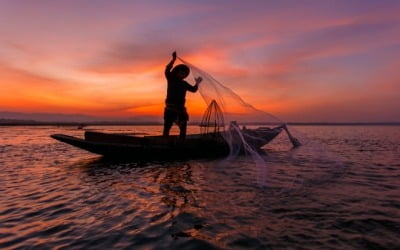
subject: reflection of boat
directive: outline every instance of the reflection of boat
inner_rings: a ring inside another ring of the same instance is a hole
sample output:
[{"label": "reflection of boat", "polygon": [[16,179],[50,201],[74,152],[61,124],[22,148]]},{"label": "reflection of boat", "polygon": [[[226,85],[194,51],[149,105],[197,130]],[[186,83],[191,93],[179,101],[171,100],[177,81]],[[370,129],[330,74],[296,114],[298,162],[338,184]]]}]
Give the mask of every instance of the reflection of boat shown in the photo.
[{"label": "reflection of boat", "polygon": [[[52,138],[85,150],[108,157],[117,158],[148,159],[184,159],[218,157],[227,156],[229,153],[229,146],[220,134],[198,134],[188,135],[184,141],[179,140],[177,136],[164,137],[160,136],[146,136],[140,137],[121,134],[114,134],[86,131],[84,139],[74,137],[66,135],[58,134],[51,135]],[[270,129],[265,128],[251,129],[243,129],[241,131],[247,142],[253,147],[258,149],[272,140],[282,131],[282,126]],[[254,141],[250,138],[256,138]]]}]

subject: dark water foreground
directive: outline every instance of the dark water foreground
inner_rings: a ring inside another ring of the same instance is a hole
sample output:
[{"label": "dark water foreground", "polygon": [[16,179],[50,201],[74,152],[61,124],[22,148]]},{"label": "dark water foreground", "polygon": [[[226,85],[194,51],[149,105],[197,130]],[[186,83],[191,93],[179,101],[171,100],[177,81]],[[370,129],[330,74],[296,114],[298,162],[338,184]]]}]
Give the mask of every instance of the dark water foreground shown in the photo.
[{"label": "dark water foreground", "polygon": [[[265,182],[259,178],[262,172],[245,156],[234,161],[212,160],[181,162],[122,162],[108,161],[47,138],[50,133],[63,133],[82,135],[82,131],[71,128],[43,127],[0,127],[0,248],[19,248],[118,249],[122,248],[141,249],[283,249],[400,249],[400,126],[355,126],[315,127],[297,127],[298,131],[308,134],[319,146],[287,153],[282,143],[286,138],[278,138],[276,145],[266,146],[268,155],[264,156],[267,168]],[[131,127],[131,131],[155,133],[160,127]],[[108,130],[128,129],[115,127]]]}]

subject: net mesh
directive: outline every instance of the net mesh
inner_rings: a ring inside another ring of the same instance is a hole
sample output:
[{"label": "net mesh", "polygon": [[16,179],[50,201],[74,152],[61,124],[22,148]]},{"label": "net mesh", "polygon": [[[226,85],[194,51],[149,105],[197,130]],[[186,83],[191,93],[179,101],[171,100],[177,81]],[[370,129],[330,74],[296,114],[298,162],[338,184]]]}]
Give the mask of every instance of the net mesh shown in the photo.
[{"label": "net mesh", "polygon": [[229,125],[229,121],[235,121],[239,124],[243,125],[248,124],[259,124],[280,125],[285,124],[274,116],[266,112],[257,109],[250,104],[246,102],[237,94],[232,90],[224,85],[209,74],[179,57],[180,61],[186,65],[189,66],[191,74],[194,78],[201,77],[203,80],[199,86],[199,91],[206,104],[210,105],[212,101],[216,102],[222,111],[226,125]]},{"label": "net mesh", "polygon": [[201,127],[200,133],[204,136],[219,136],[224,130],[225,126],[224,119],[222,111],[219,106],[215,100],[213,100],[208,106],[205,112],[204,113],[202,120],[200,124],[200,129]]}]

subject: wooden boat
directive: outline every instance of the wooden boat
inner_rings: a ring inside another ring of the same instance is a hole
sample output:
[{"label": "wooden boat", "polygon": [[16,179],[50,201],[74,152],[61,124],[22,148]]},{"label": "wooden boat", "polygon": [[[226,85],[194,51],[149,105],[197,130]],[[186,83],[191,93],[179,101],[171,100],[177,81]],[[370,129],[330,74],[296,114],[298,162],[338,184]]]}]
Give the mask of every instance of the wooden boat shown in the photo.
[{"label": "wooden boat", "polygon": [[[196,134],[188,135],[185,140],[181,140],[176,136],[165,137],[159,136],[143,136],[141,137],[122,134],[111,134],[98,132],[86,131],[84,135],[84,139],[61,134],[54,134],[50,136],[57,140],[85,150],[97,154],[112,158],[127,158],[139,160],[172,160],[202,158],[211,158],[227,156],[231,149],[221,133],[226,133],[226,132],[206,134]],[[243,129],[241,134],[245,138],[246,142],[256,149],[260,148],[271,141],[282,131],[282,127],[274,128]]]}]

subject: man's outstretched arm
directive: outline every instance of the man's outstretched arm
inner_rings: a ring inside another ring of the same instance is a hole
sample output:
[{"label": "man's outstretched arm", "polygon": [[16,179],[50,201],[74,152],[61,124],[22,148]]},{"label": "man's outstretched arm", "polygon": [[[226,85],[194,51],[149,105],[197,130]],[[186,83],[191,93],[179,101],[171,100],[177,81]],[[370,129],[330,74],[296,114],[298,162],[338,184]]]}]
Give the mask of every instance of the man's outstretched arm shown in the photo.
[{"label": "man's outstretched arm", "polygon": [[199,84],[201,83],[203,79],[201,78],[203,77],[198,77],[196,78],[195,79],[195,85],[193,86],[189,84],[187,84],[187,90],[191,92],[196,92],[198,89]]}]

